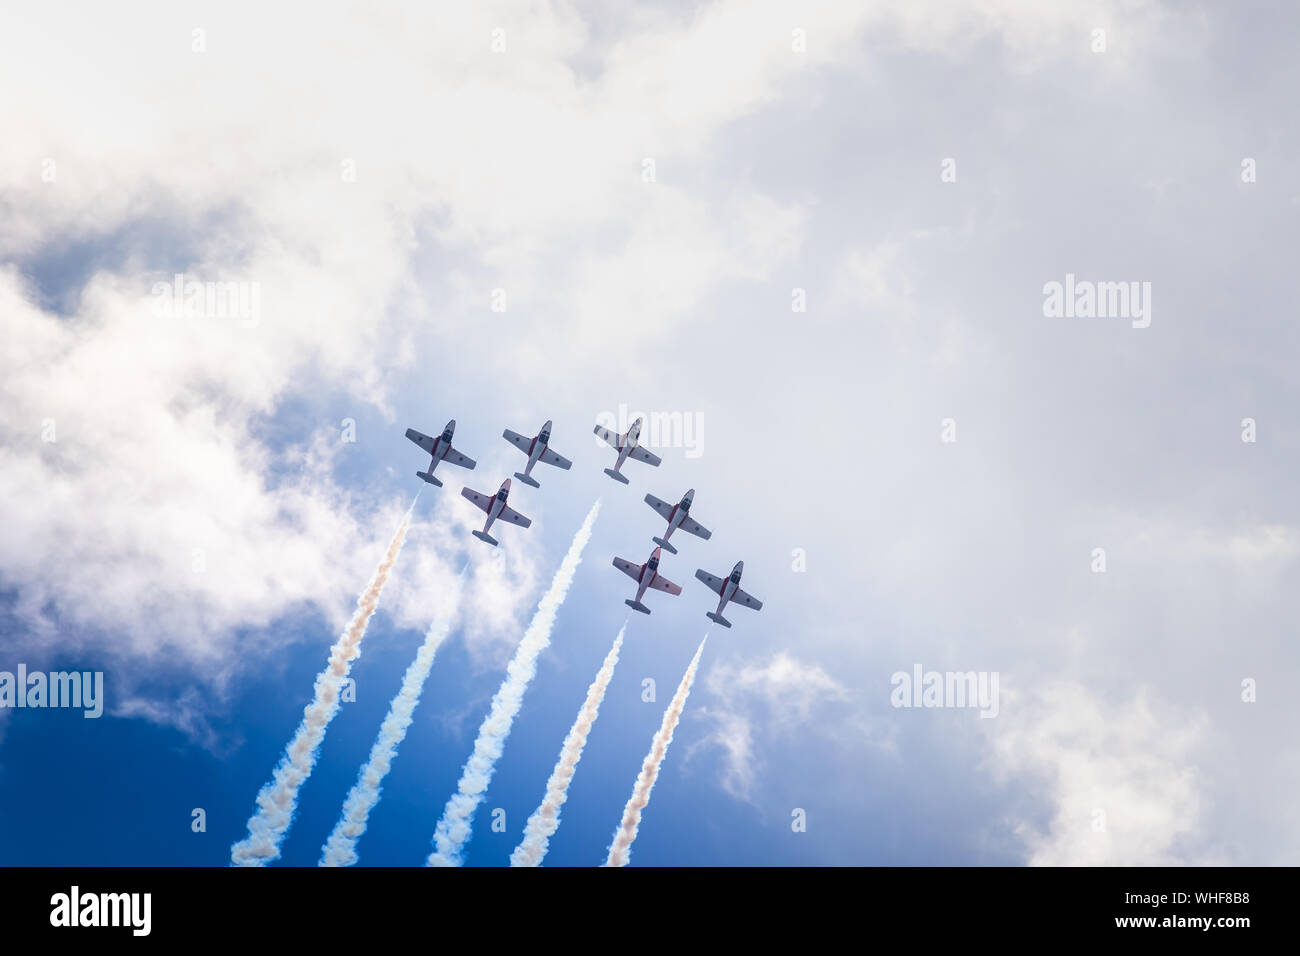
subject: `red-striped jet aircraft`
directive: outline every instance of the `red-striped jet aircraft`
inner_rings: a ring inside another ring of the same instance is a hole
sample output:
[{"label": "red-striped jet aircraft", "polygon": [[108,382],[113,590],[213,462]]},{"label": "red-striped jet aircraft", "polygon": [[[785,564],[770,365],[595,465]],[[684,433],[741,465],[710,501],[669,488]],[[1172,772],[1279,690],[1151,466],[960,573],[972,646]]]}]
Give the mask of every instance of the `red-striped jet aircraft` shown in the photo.
[{"label": "red-striped jet aircraft", "polygon": [[624,435],[619,435],[599,425],[595,426],[594,433],[603,441],[619,452],[613,469],[604,469],[605,474],[621,483],[628,484],[629,480],[620,470],[624,462],[630,457],[656,467],[661,464],[661,459],[637,444],[638,437],[643,424],[643,418],[638,418]]},{"label": "red-striped jet aircraft", "polygon": [[416,472],[417,476],[431,484],[441,487],[443,483],[432,474],[438,463],[444,461],[471,470],[475,468],[477,463],[451,446],[456,423],[454,419],[447,423],[441,435],[435,439],[408,427],[405,433],[406,437],[432,456],[430,465],[427,472]]},{"label": "red-striped jet aircraft", "polygon": [[512,523],[527,529],[531,524],[531,520],[510,508],[506,503],[511,485],[510,479],[505,479],[495,496],[488,496],[467,487],[462,488],[462,495],[487,513],[486,523],[481,531],[476,530],[472,532],[474,536],[494,546],[500,543],[487,533],[495,520],[500,520]]},{"label": "red-striped jet aircraft", "polygon": [[711,537],[711,532],[692,518],[689,514],[693,499],[694,489],[689,489],[677,505],[672,505],[650,494],[646,494],[644,500],[668,522],[667,529],[662,537],[652,537],[653,542],[672,553],[677,554],[677,548],[669,543],[669,539],[674,531],[680,528],[685,531],[706,540]]},{"label": "red-striped jet aircraft", "polygon": [[532,468],[539,461],[567,470],[571,468],[572,462],[551,450],[548,445],[552,425],[552,421],[547,421],[536,436],[530,439],[509,429],[504,430],[503,437],[529,456],[525,471],[514,473],[514,477],[535,488],[540,487],[538,482],[530,476]]},{"label": "red-striped jet aircraft", "polygon": [[635,599],[625,599],[625,603],[634,609],[649,615],[651,611],[640,600],[649,587],[675,595],[680,595],[681,587],[657,573],[661,555],[661,549],[656,547],[645,564],[638,565],[618,557],[613,558],[614,566],[637,581],[638,587]]},{"label": "red-striped jet aircraft", "polygon": [[743,561],[738,561],[727,579],[721,579],[700,569],[696,570],[696,577],[721,597],[716,612],[706,612],[706,617],[723,626],[730,628],[732,624],[720,615],[730,601],[756,610],[760,610],[763,603],[740,589],[739,585],[743,571]]}]

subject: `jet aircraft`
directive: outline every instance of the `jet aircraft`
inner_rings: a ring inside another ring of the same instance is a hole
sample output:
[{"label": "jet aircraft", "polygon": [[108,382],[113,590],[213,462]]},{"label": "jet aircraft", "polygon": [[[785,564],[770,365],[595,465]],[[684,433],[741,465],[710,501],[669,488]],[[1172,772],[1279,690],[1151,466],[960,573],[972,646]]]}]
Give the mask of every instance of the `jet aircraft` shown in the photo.
[{"label": "jet aircraft", "polygon": [[640,612],[650,614],[650,609],[643,604],[641,600],[647,589],[652,588],[674,595],[680,595],[681,587],[657,573],[661,557],[661,549],[656,547],[645,564],[638,565],[618,557],[613,558],[613,565],[635,580],[638,585],[635,599],[624,599],[627,605]]},{"label": "jet aircraft", "polygon": [[719,578],[698,568],[694,575],[721,598],[715,612],[706,612],[706,616],[713,621],[725,627],[731,628],[731,623],[721,616],[725,606],[730,602],[740,604],[755,610],[761,610],[762,602],[754,598],[739,587],[743,570],[743,561],[738,561],[729,576],[725,579]]},{"label": "jet aircraft", "polygon": [[653,537],[652,541],[675,555],[678,549],[668,542],[672,534],[678,528],[706,540],[711,537],[711,532],[692,518],[689,514],[695,491],[690,488],[683,496],[677,505],[672,505],[650,494],[646,494],[644,500],[669,523],[662,537]]},{"label": "jet aircraft", "polygon": [[456,423],[454,419],[449,421],[438,438],[432,438],[410,428],[406,429],[405,436],[432,456],[427,472],[416,472],[417,476],[430,484],[441,487],[443,483],[432,474],[438,463],[444,460],[451,464],[471,470],[475,468],[476,462],[452,447],[452,442]]},{"label": "jet aircraft", "polygon": [[522,473],[518,472],[514,473],[514,477],[535,488],[540,487],[538,482],[530,476],[532,468],[540,461],[567,470],[571,468],[572,462],[550,449],[548,444],[553,423],[547,420],[534,438],[528,438],[509,429],[504,430],[503,437],[525,453],[528,457],[527,465]]},{"label": "jet aircraft", "polygon": [[661,464],[661,459],[636,443],[643,424],[643,418],[638,418],[624,435],[619,435],[599,425],[595,426],[594,433],[604,442],[617,450],[618,455],[613,469],[604,469],[605,474],[621,483],[628,484],[630,480],[621,473],[621,467],[629,457],[656,467]]},{"label": "jet aircraft", "polygon": [[524,528],[530,527],[531,520],[509,507],[507,501],[511,485],[510,479],[505,479],[497,493],[492,497],[466,487],[462,488],[462,495],[488,514],[483,530],[471,532],[474,536],[496,547],[499,542],[488,533],[494,521],[499,520],[509,522]]}]

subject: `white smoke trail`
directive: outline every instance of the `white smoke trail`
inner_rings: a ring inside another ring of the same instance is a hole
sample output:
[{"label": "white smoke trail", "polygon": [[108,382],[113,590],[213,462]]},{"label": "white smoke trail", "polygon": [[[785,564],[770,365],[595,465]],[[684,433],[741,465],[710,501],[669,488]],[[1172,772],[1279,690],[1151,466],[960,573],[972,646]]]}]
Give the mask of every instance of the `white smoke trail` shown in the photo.
[{"label": "white smoke trail", "polygon": [[350,866],[358,862],[357,843],[366,830],[370,813],[380,799],[382,784],[407,733],[438,650],[451,631],[465,575],[464,568],[456,582],[456,588],[432,622],[414,660],[407,668],[401,687],[392,702],[368,757],[344,803],[341,815],[323,848],[319,866]]},{"label": "white smoke trail", "polygon": [[450,798],[436,827],[433,843],[435,848],[425,862],[430,866],[458,866],[462,864],[463,849],[470,836],[473,816],[485,793],[528,686],[535,673],[537,657],[550,644],[550,635],[557,612],[571,584],[601,505],[599,498],[588,513],[539,605],[508,667],[506,676],[493,699],[489,713],[481,725],[472,755],[464,766],[457,792]]},{"label": "white smoke trail", "polygon": [[542,802],[526,823],[523,840],[511,855],[511,866],[538,866],[547,853],[550,837],[558,828],[560,810],[567,798],[567,791],[617,664],[626,626],[625,621],[588,691],[585,701],[563,744],[559,759],[549,779]]},{"label": "white smoke trail", "polygon": [[706,634],[688,667],[677,690],[666,711],[634,786],[634,790],[625,808],[620,826],[616,831],[604,866],[626,866],[629,860],[631,846],[637,835],[642,812],[647,805],[668,748],[690,692],[701,655],[707,640]]},{"label": "white smoke trail", "polygon": [[360,650],[361,642],[385,584],[402,548],[412,513],[419,496],[418,491],[361,598],[349,624],[332,647],[326,668],[315,680],[313,701],[304,709],[304,717],[268,783],[264,785],[257,797],[257,808],[248,822],[248,836],[231,847],[231,862],[236,865],[263,866],[279,857],[281,844],[291,824],[300,787],[313,770],[326,729],[338,710],[340,688]]}]

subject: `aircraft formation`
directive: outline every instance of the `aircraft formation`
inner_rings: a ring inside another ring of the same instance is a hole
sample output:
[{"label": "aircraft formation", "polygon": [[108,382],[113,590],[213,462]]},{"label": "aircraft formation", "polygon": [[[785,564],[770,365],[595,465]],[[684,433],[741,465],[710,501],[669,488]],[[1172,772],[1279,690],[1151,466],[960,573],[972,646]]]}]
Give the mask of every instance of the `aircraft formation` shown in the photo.
[{"label": "aircraft formation", "polygon": [[[633,579],[637,585],[636,596],[623,602],[640,613],[652,613],[642,600],[647,590],[656,590],[680,596],[682,588],[660,573],[663,550],[676,556],[678,549],[668,540],[679,530],[707,541],[713,533],[690,515],[696,490],[690,488],[675,505],[646,493],[644,500],[666,523],[664,532],[651,538],[656,547],[642,565],[616,556],[612,565]],[[495,494],[487,494],[464,486],[460,494],[487,514],[483,529],[472,531],[474,536],[494,547],[500,543],[489,532],[497,520],[527,529],[532,521],[508,505],[512,479],[506,478]],[[439,488],[443,483],[432,473],[443,462],[473,471],[477,463],[452,445],[456,424],[453,418],[436,439],[408,427],[404,435],[432,457],[427,471],[417,471],[417,477]],[[536,489],[541,485],[531,474],[538,461],[568,471],[573,463],[549,448],[553,422],[547,421],[532,439],[506,428],[502,437],[524,453],[528,460],[523,472],[515,472],[513,478]],[[593,433],[618,453],[613,467],[603,471],[612,479],[626,485],[631,482],[620,470],[629,459],[658,467],[663,460],[637,443],[644,420],[638,418],[623,435],[597,425]],[[720,626],[732,627],[722,613],[730,602],[759,611],[763,604],[740,588],[744,561],[737,561],[729,575],[723,579],[698,568],[694,576],[719,597],[717,608],[705,615]]]}]

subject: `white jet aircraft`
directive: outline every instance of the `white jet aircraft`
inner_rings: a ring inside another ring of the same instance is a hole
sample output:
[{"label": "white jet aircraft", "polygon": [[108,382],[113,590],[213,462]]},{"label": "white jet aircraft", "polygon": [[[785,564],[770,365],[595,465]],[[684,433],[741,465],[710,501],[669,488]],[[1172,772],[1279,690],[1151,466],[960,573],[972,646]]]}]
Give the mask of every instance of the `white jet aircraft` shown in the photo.
[{"label": "white jet aircraft", "polygon": [[476,530],[472,532],[474,536],[496,547],[499,542],[487,533],[495,520],[500,520],[512,523],[524,528],[530,527],[531,520],[510,508],[507,504],[507,500],[511,485],[510,479],[506,479],[494,496],[488,496],[467,487],[462,488],[462,495],[488,514],[484,528],[480,531]]},{"label": "white jet aircraft", "polygon": [[727,579],[721,579],[700,569],[696,570],[696,577],[722,598],[715,612],[706,612],[706,617],[723,626],[730,628],[732,624],[720,615],[729,601],[760,611],[763,603],[740,589],[739,585],[743,571],[743,561],[738,561]]},{"label": "white jet aircraft", "polygon": [[662,537],[652,537],[654,542],[674,554],[678,553],[677,548],[669,543],[669,539],[674,531],[680,528],[685,531],[706,540],[711,537],[711,532],[689,516],[689,512],[692,504],[694,489],[689,489],[677,505],[672,505],[650,494],[645,495],[644,500],[668,522],[667,529]]},{"label": "white jet aircraft", "polygon": [[625,603],[634,609],[648,615],[651,611],[640,600],[648,588],[654,588],[675,595],[680,595],[681,587],[657,573],[661,555],[661,549],[656,547],[644,565],[638,565],[618,557],[613,558],[614,566],[638,582],[638,588],[635,599],[625,599]]},{"label": "white jet aircraft", "polygon": [[618,451],[618,456],[613,469],[605,468],[603,473],[624,484],[629,484],[628,478],[621,473],[620,469],[629,456],[635,459],[656,467],[662,463],[660,458],[637,444],[637,439],[643,423],[643,418],[638,418],[623,436],[597,425],[593,432],[603,441]]},{"label": "white jet aircraft", "polygon": [[538,482],[530,476],[532,468],[539,461],[567,470],[571,468],[572,462],[551,450],[548,445],[552,425],[552,421],[547,421],[536,436],[530,439],[509,429],[504,430],[503,436],[528,456],[528,461],[524,471],[514,473],[514,477],[535,488],[540,487]]},{"label": "white jet aircraft", "polygon": [[436,440],[413,429],[408,428],[405,433],[406,437],[432,456],[430,465],[427,472],[417,472],[416,475],[428,483],[441,487],[443,483],[432,474],[438,463],[444,461],[471,470],[475,468],[476,462],[452,447],[452,440],[456,424],[454,419],[447,423],[441,435]]}]

